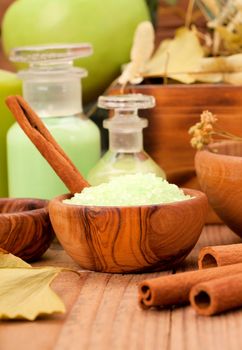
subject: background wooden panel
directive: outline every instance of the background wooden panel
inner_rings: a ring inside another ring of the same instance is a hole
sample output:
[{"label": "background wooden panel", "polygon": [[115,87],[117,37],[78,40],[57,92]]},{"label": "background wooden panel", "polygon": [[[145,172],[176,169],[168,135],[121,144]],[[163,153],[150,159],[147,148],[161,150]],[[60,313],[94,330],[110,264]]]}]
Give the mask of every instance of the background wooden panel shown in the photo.
[{"label": "background wooden panel", "polygon": [[[176,5],[172,5],[174,6],[169,5],[164,1],[160,0],[157,15],[156,30],[156,34],[157,42],[165,38],[173,36],[175,31],[177,27],[183,26],[185,24],[186,16],[187,9],[189,1],[187,0],[178,0]],[[198,8],[194,7],[194,9],[192,17],[192,21],[202,30],[205,26],[205,20],[202,14]]]}]

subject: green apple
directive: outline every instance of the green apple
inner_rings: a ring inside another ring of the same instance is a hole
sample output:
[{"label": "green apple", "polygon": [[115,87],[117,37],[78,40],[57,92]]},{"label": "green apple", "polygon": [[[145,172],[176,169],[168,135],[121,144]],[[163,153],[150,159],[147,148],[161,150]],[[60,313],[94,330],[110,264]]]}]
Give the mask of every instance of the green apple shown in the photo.
[{"label": "green apple", "polygon": [[69,43],[88,42],[92,44],[94,49],[93,56],[78,60],[77,65],[84,67],[89,71],[89,77],[84,80],[84,97],[86,102],[91,101],[104,91],[114,78],[119,74],[121,65],[129,61],[129,55],[135,29],[140,22],[149,19],[149,12],[145,0],[30,0],[17,0],[8,9],[3,20],[2,29],[3,47],[7,55],[13,47],[50,43]]},{"label": "green apple", "polygon": [[14,122],[14,119],[11,113],[5,104],[5,100],[7,96],[12,95],[21,94],[21,82],[16,75],[7,71],[0,70],[0,197],[8,197],[7,175],[7,171],[6,148],[6,135],[9,128]]}]

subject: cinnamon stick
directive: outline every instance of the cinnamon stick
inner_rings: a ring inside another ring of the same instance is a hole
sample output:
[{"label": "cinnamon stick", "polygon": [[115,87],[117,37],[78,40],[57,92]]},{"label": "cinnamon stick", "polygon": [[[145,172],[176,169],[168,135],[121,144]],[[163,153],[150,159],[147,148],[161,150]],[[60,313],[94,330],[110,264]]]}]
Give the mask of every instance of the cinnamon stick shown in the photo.
[{"label": "cinnamon stick", "polygon": [[198,259],[198,263],[199,269],[204,269],[212,267],[221,266],[239,263],[242,263],[242,244],[231,244],[233,245],[229,245],[211,246],[202,248],[200,251]]},{"label": "cinnamon stick", "polygon": [[208,316],[218,314],[222,312],[242,306],[242,273],[234,275],[225,277],[197,284],[191,289],[189,298],[192,306],[198,314]]},{"label": "cinnamon stick", "polygon": [[6,99],[6,103],[16,120],[25,133],[43,156],[48,162],[56,173],[61,179],[71,193],[81,192],[84,187],[90,186],[88,182],[83,177],[75,166],[65,153],[52,136],[41,120],[24,99],[20,96],[10,96]]},{"label": "cinnamon stick", "polygon": [[154,306],[166,307],[174,305],[180,305],[185,304],[189,302],[189,294],[192,287],[199,283],[209,281],[214,279],[221,278],[228,275],[233,275],[237,274],[242,273],[242,263],[237,264],[220,267],[174,274],[175,275],[164,276],[144,281],[139,284],[139,302],[140,306],[144,308],[148,308]]}]

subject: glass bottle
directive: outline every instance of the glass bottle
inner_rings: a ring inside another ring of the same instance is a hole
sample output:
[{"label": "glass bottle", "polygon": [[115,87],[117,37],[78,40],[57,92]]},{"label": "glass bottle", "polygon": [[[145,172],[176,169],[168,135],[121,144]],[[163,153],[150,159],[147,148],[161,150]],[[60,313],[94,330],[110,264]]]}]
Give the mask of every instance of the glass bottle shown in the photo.
[{"label": "glass bottle", "polygon": [[[82,108],[80,79],[87,75],[86,71],[73,66],[73,60],[82,57],[90,55],[92,51],[90,44],[67,44],[62,45],[38,46],[17,48],[13,50],[11,57],[12,61],[28,63],[30,68],[19,72],[19,76],[23,79],[23,96],[43,121],[51,133],[79,170],[85,176],[98,160],[100,156],[100,132],[95,123],[85,117]],[[69,191],[24,133],[16,122],[10,129],[7,136],[8,175],[10,197],[34,197],[48,199]]]},{"label": "glass bottle", "polygon": [[101,96],[98,101],[99,108],[114,109],[114,116],[104,121],[104,128],[109,129],[109,149],[91,171],[88,176],[88,181],[93,185],[97,185],[104,182],[108,182],[113,177],[133,173],[154,173],[158,176],[165,178],[165,173],[143,149],[143,134],[142,130],[148,125],[147,119],[141,118],[137,114],[138,109],[145,109],[155,107],[155,101],[154,97],[140,94],[127,94],[129,95],[106,96]]}]

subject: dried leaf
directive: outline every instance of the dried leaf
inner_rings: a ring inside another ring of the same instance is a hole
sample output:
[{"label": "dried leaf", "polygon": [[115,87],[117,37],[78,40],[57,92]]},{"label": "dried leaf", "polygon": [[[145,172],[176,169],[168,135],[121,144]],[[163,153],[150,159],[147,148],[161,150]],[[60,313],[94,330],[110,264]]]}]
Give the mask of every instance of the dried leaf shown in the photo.
[{"label": "dried leaf", "polygon": [[143,78],[137,72],[137,70],[136,65],[135,65],[131,62],[126,65],[124,70],[122,74],[118,80],[118,83],[122,85],[126,85],[129,82],[133,84],[138,84],[142,82]]},{"label": "dried leaf", "polygon": [[242,85],[242,72],[237,72],[235,73],[228,73],[223,75],[223,81],[227,83],[229,83],[235,85]]},{"label": "dried leaf", "polygon": [[150,21],[146,21],[139,24],[135,32],[133,46],[131,50],[131,63],[127,64],[122,74],[118,80],[119,84],[124,85],[129,82],[133,84],[139,83],[143,80],[142,75],[144,68],[145,64],[150,58],[154,50],[154,42],[155,36],[154,29]]},{"label": "dried leaf", "polygon": [[220,36],[224,49],[230,53],[236,53],[241,51],[242,47],[242,42],[241,29],[242,25],[237,25],[238,31],[236,30],[230,31],[227,27],[223,26],[218,26],[216,29],[216,30]]},{"label": "dried leaf", "polygon": [[237,0],[236,3],[239,10],[242,10],[242,0]]},{"label": "dried leaf", "polygon": [[0,252],[0,319],[8,319],[23,318],[29,320],[33,320],[40,315],[51,314],[57,312],[61,313],[65,312],[65,306],[61,300],[52,290],[49,285],[61,270],[61,268],[50,267],[40,268],[35,268],[9,253]]},{"label": "dried leaf", "polygon": [[145,77],[158,76],[163,76],[169,77],[184,83],[192,83],[196,80],[192,76],[187,73],[191,72],[198,71],[200,64],[200,59],[203,57],[204,53],[202,48],[197,37],[194,32],[186,28],[179,28],[176,32],[175,38],[173,39],[163,41],[158,49],[150,61],[146,64]]},{"label": "dried leaf", "polygon": [[197,81],[204,82],[212,83],[225,82],[237,85],[240,85],[242,82],[242,54],[237,54],[226,57],[213,57],[205,58],[201,59],[199,73],[197,74],[193,74],[193,76]]},{"label": "dried leaf", "polygon": [[215,57],[203,58],[200,62],[200,71],[210,72],[214,73],[233,72],[241,72],[242,70],[242,54],[236,54],[231,56],[223,57]]},{"label": "dried leaf", "polygon": [[200,72],[196,74],[191,74],[191,75],[194,79],[196,81],[207,83],[219,83],[223,81],[223,74],[221,73],[204,73]]},{"label": "dried leaf", "polygon": [[27,263],[23,260],[16,256],[15,256],[8,252],[1,249],[0,250],[0,269],[3,268],[31,268],[31,265]]},{"label": "dried leaf", "polygon": [[144,22],[143,22],[137,27],[134,38],[133,46],[131,50],[131,61],[136,64],[143,64],[149,60],[154,50],[154,42],[155,38],[154,29],[150,21],[146,21]]}]

